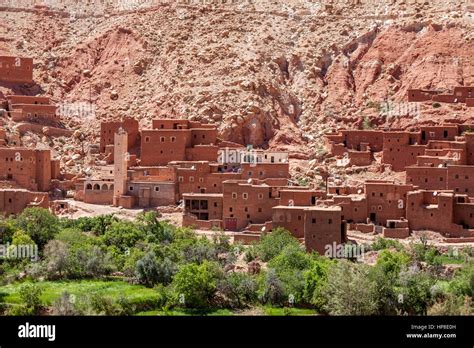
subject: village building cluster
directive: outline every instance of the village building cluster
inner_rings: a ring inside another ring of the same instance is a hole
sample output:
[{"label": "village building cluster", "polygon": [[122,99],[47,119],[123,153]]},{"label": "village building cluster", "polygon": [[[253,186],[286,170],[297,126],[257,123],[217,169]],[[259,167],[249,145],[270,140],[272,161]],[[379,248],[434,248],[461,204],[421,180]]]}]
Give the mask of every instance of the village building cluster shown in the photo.
[{"label": "village building cluster", "polygon": [[[438,126],[422,126],[418,132],[372,130],[342,130],[330,132],[325,136],[329,151],[340,160],[339,164],[343,166],[349,165],[366,166],[373,162],[375,152],[382,152],[381,162],[395,171],[406,171],[406,182],[402,185],[393,183],[377,184],[379,190],[375,190],[372,183],[366,181],[363,199],[367,199],[367,218],[376,225],[382,225],[383,235],[395,237],[407,237],[411,230],[429,230],[439,232],[452,241],[462,238],[466,241],[474,241],[474,125],[445,124]],[[360,161],[359,153],[366,155],[366,161]],[[354,223],[362,223],[360,218]],[[380,202],[373,201],[380,197]],[[373,228],[365,226],[361,229]],[[350,206],[355,209],[353,202]]]},{"label": "village building cluster", "polygon": [[[20,148],[19,138],[8,138],[4,129],[0,129],[0,210],[6,214],[17,214],[27,207],[36,206],[57,209],[58,205],[53,193],[73,188],[76,200],[92,204],[111,205],[128,209],[180,205],[183,211],[183,226],[234,231],[234,240],[249,244],[277,227],[284,227],[305,244],[307,250],[324,253],[326,245],[346,243],[348,229],[366,233],[377,232],[391,238],[407,238],[413,230],[430,230],[439,232],[449,241],[474,241],[474,131],[474,125],[449,124],[436,126],[423,126],[416,132],[373,130],[337,130],[325,134],[326,145],[340,166],[368,166],[374,162],[374,153],[381,153],[381,162],[395,171],[406,171],[406,183],[367,180],[363,185],[355,187],[327,187],[323,190],[299,186],[289,179],[289,153],[255,149],[219,139],[216,125],[181,119],[154,119],[150,128],[141,128],[137,120],[126,117],[120,121],[102,122],[100,126],[99,169],[77,179],[60,170],[60,161],[52,158],[50,150]],[[52,135],[70,132],[62,126],[56,105],[47,97],[10,95],[6,97],[3,115],[18,123],[23,130],[34,130]],[[24,58],[0,57],[1,79],[9,83],[32,83],[32,61]],[[459,88],[454,91],[455,99],[450,99],[440,94],[410,91],[409,100],[420,100],[429,97],[433,100],[471,104],[472,88]]]},{"label": "village building cluster", "polygon": [[443,91],[432,90],[414,89],[409,89],[407,94],[409,102],[422,102],[431,101],[441,103],[460,103],[465,104],[469,107],[474,107],[474,87],[458,86],[460,87],[455,87],[453,93],[447,93]]}]

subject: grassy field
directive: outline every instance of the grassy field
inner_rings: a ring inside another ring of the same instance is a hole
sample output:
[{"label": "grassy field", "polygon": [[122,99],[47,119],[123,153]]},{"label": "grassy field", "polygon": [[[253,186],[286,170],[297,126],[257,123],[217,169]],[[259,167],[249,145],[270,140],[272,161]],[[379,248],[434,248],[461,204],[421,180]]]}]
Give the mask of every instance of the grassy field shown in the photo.
[{"label": "grassy field", "polygon": [[[47,306],[52,305],[60,296],[62,292],[66,291],[77,297],[96,293],[114,300],[124,297],[132,303],[137,304],[147,304],[148,310],[139,311],[134,315],[143,316],[190,316],[194,315],[201,316],[228,316],[240,314],[230,309],[212,309],[208,310],[186,309],[175,308],[165,311],[159,308],[159,295],[154,289],[145,287],[140,285],[133,285],[123,281],[89,280],[78,280],[76,281],[50,281],[36,282],[43,290],[41,297],[41,301]],[[318,314],[314,310],[298,308],[278,308],[266,306],[256,307],[254,313],[258,315],[278,316],[295,315],[314,315]],[[0,287],[0,301],[10,305],[16,305],[20,303],[19,290],[20,286],[25,283],[18,282]]]},{"label": "grassy field", "polygon": [[[42,302],[50,306],[55,300],[59,298],[62,292],[66,291],[73,295],[78,296],[95,293],[109,297],[114,300],[122,296],[133,302],[138,302],[158,300],[158,295],[155,290],[139,285],[134,285],[121,281],[84,280],[77,281],[50,281],[36,282],[44,291],[41,297]],[[23,283],[15,283],[0,287],[0,298],[2,298],[3,302],[15,304],[20,302],[18,291],[20,287]]]},{"label": "grassy field", "polygon": [[304,316],[317,315],[317,313],[314,309],[296,308],[285,308],[267,307],[263,307],[264,315],[273,316],[289,316],[287,315],[296,316]]},{"label": "grassy field", "polygon": [[205,316],[231,316],[235,314],[231,310],[227,309],[203,310],[196,310],[176,309],[165,311],[158,310],[140,312],[135,315],[142,316],[190,316],[194,315]]}]

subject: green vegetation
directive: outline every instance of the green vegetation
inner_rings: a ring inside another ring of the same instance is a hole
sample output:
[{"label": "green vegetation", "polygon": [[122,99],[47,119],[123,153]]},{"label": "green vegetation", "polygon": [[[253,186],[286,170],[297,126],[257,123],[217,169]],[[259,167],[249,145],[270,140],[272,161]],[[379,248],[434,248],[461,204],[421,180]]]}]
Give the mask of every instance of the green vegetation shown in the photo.
[{"label": "green vegetation", "polygon": [[[158,220],[159,216],[153,212],[142,213],[135,221],[121,221],[111,215],[73,220],[55,218],[47,210],[30,208],[15,218],[0,220],[0,238],[13,246],[37,244],[39,259],[5,259],[0,264],[0,312],[5,315],[228,315],[244,313],[253,313],[269,315],[398,315],[473,315],[472,303],[474,280],[473,248],[441,250],[427,244],[426,237],[407,246],[397,241],[380,238],[365,249],[379,252],[374,266],[351,260],[332,260],[314,253],[307,253],[297,240],[286,230],[278,228],[262,236],[260,241],[250,246],[232,245],[222,231],[214,231],[214,238],[204,237],[187,228],[179,228]],[[446,273],[446,264],[452,270]],[[249,271],[241,264],[247,263]]]},{"label": "green vegetation", "polygon": [[373,129],[373,125],[372,125],[370,120],[369,117],[365,116],[362,124],[362,129],[365,130],[369,130]]}]

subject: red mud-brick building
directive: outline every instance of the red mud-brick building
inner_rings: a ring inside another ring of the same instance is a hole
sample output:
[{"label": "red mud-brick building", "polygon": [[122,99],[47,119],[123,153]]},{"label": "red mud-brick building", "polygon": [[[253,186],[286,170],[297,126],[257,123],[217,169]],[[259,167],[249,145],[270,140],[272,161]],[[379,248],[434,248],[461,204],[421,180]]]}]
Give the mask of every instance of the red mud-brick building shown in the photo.
[{"label": "red mud-brick building", "polygon": [[5,82],[20,83],[33,83],[33,59],[29,58],[6,56],[0,56],[0,80]]},{"label": "red mud-brick building", "polygon": [[[51,163],[51,155],[50,150],[35,150],[23,148],[10,148],[4,147],[0,149],[0,179],[14,182],[21,187],[34,191],[48,191],[50,186],[50,182],[52,178],[52,168],[57,166],[56,162]],[[57,174],[57,170],[53,171]]]},{"label": "red mud-brick building", "polygon": [[47,97],[16,95],[7,95],[7,114],[14,122],[24,122],[37,123],[54,127],[60,125],[60,118],[57,112],[57,106],[51,103],[51,100]]},{"label": "red mud-brick building", "polygon": [[347,241],[346,228],[346,223],[341,218],[341,209],[337,206],[316,206],[312,207],[298,206],[277,206],[273,208],[272,222],[274,228],[278,227],[282,227],[288,230],[297,238],[304,238],[305,245],[307,252],[315,251],[321,254],[324,254],[326,247],[334,243],[339,244],[343,243]]},{"label": "red mud-brick building", "polygon": [[215,125],[183,120],[172,120],[162,119],[152,120],[152,130],[140,130],[137,121],[129,118],[121,122],[106,122],[101,125],[101,135],[100,150],[102,158],[109,165],[113,163],[113,176],[109,178],[106,171],[95,174],[84,181],[84,185],[77,185],[77,198],[92,203],[147,207],[176,204],[186,194],[204,194],[223,193],[223,182],[230,180],[267,179],[280,180],[281,185],[286,185],[289,174],[288,153],[256,150],[228,142],[222,142],[218,139]]},{"label": "red mud-brick building", "polygon": [[449,191],[443,192],[439,192],[423,190],[419,190],[408,193],[407,206],[407,218],[410,228],[414,230],[429,230],[441,233],[445,236],[450,238],[469,237],[474,237],[474,201],[470,201],[467,195],[458,195]]},{"label": "red mud-brick building", "polygon": [[425,102],[430,101],[442,103],[464,103],[468,106],[474,106],[473,99],[474,101],[474,87],[470,86],[459,86],[454,88],[454,91],[451,93],[444,93],[441,91],[436,91],[417,89],[409,89],[407,93],[408,101],[411,102]]},{"label": "red mud-brick building", "polygon": [[209,194],[189,193],[183,195],[185,211],[183,215],[183,226],[194,226],[198,228],[205,229],[217,228],[222,230],[223,202],[223,194],[219,193]]},{"label": "red mud-brick building", "polygon": [[[133,149],[139,146],[140,137],[139,134],[139,125],[138,121],[132,118],[126,118],[122,121],[101,122],[100,139],[100,152],[105,154],[107,146],[113,146],[114,144],[114,134],[120,129],[118,128],[122,128],[127,132],[128,140],[128,145],[127,152],[129,152]],[[113,153],[113,147],[109,150]]]},{"label": "red mud-brick building", "polygon": [[215,144],[217,143],[217,130],[215,126],[201,123],[184,120],[153,120],[153,128],[150,130],[141,130],[141,165],[148,166],[167,165],[170,161],[216,160],[218,148]]},{"label": "red mud-brick building", "polygon": [[366,181],[365,188],[367,203],[367,207],[369,220],[377,224],[385,225],[388,220],[395,220],[406,217],[406,205],[407,193],[413,190],[413,186],[409,185],[395,184],[394,182],[386,181]]},{"label": "red mud-brick building", "polygon": [[38,192],[32,192],[28,190],[24,189],[18,189],[0,188],[0,211],[6,215],[13,215],[17,214],[21,212],[26,208],[33,207],[39,207],[47,209],[49,208],[49,200],[48,193]]}]

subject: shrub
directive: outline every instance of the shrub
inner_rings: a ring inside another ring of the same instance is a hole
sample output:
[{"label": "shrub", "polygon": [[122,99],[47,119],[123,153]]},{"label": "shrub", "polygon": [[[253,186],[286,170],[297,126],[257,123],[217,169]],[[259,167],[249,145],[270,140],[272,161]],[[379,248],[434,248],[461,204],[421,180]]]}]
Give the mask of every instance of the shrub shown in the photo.
[{"label": "shrub", "polygon": [[218,252],[214,245],[205,237],[199,239],[185,247],[182,251],[183,256],[186,263],[196,263],[200,264],[207,260],[208,261],[217,261]]},{"label": "shrub", "polygon": [[248,263],[256,259],[258,255],[258,252],[255,246],[253,245],[252,245],[246,249],[244,255],[244,260]]},{"label": "shrub", "polygon": [[299,246],[298,240],[293,237],[290,232],[280,227],[275,229],[270,233],[263,235],[263,236],[259,244],[256,245],[257,251],[259,256],[262,260],[266,262],[275,257],[288,245],[292,245]]},{"label": "shrub", "polygon": [[21,302],[19,306],[12,307],[10,314],[13,315],[38,315],[43,307],[40,297],[43,291],[40,287],[35,284],[31,283],[26,283],[21,285],[19,289],[19,294]]},{"label": "shrub", "polygon": [[457,270],[452,280],[449,285],[449,290],[455,294],[459,296],[465,296],[474,297],[474,262],[470,261],[467,265],[464,265],[461,269]]},{"label": "shrub", "polygon": [[137,262],[145,256],[145,252],[144,251],[137,248],[132,248],[126,255],[125,259],[124,257],[124,262],[122,270],[125,276],[128,277],[132,277],[136,276],[136,272]]},{"label": "shrub", "polygon": [[367,130],[373,129],[373,127],[369,118],[369,117],[365,116],[362,125],[362,129]]},{"label": "shrub", "polygon": [[415,269],[408,269],[408,270],[400,272],[399,279],[399,297],[398,306],[402,313],[405,313],[409,315],[426,315],[428,307],[433,303],[432,288],[435,283],[434,279],[425,273]]},{"label": "shrub", "polygon": [[223,231],[220,231],[213,235],[212,240],[217,253],[223,253],[230,252],[232,248],[232,246],[230,243],[230,237],[226,235]]},{"label": "shrub", "polygon": [[65,316],[69,316],[78,315],[78,312],[76,311],[74,303],[75,303],[75,297],[70,294],[66,291],[61,293],[60,297],[53,303],[51,313],[52,315]]},{"label": "shrub", "polygon": [[406,268],[410,261],[410,257],[406,253],[402,252],[392,252],[388,250],[382,250],[378,257],[377,261],[376,266],[381,268],[384,274],[398,276],[399,272],[404,268]]},{"label": "shrub", "polygon": [[114,222],[120,221],[112,214],[107,215],[102,215],[94,217],[81,217],[75,220],[69,219],[62,219],[61,221],[63,226],[67,228],[76,228],[84,232],[93,232],[95,235],[100,236],[104,234],[109,226]]},{"label": "shrub", "polygon": [[437,302],[432,306],[428,310],[428,315],[454,316],[455,315],[472,315],[472,297],[466,296],[457,296],[453,294],[447,294],[442,300]]},{"label": "shrub", "polygon": [[378,237],[375,241],[371,246],[371,249],[375,251],[392,248],[394,248],[399,251],[404,249],[403,245],[398,241],[381,237]]}]

